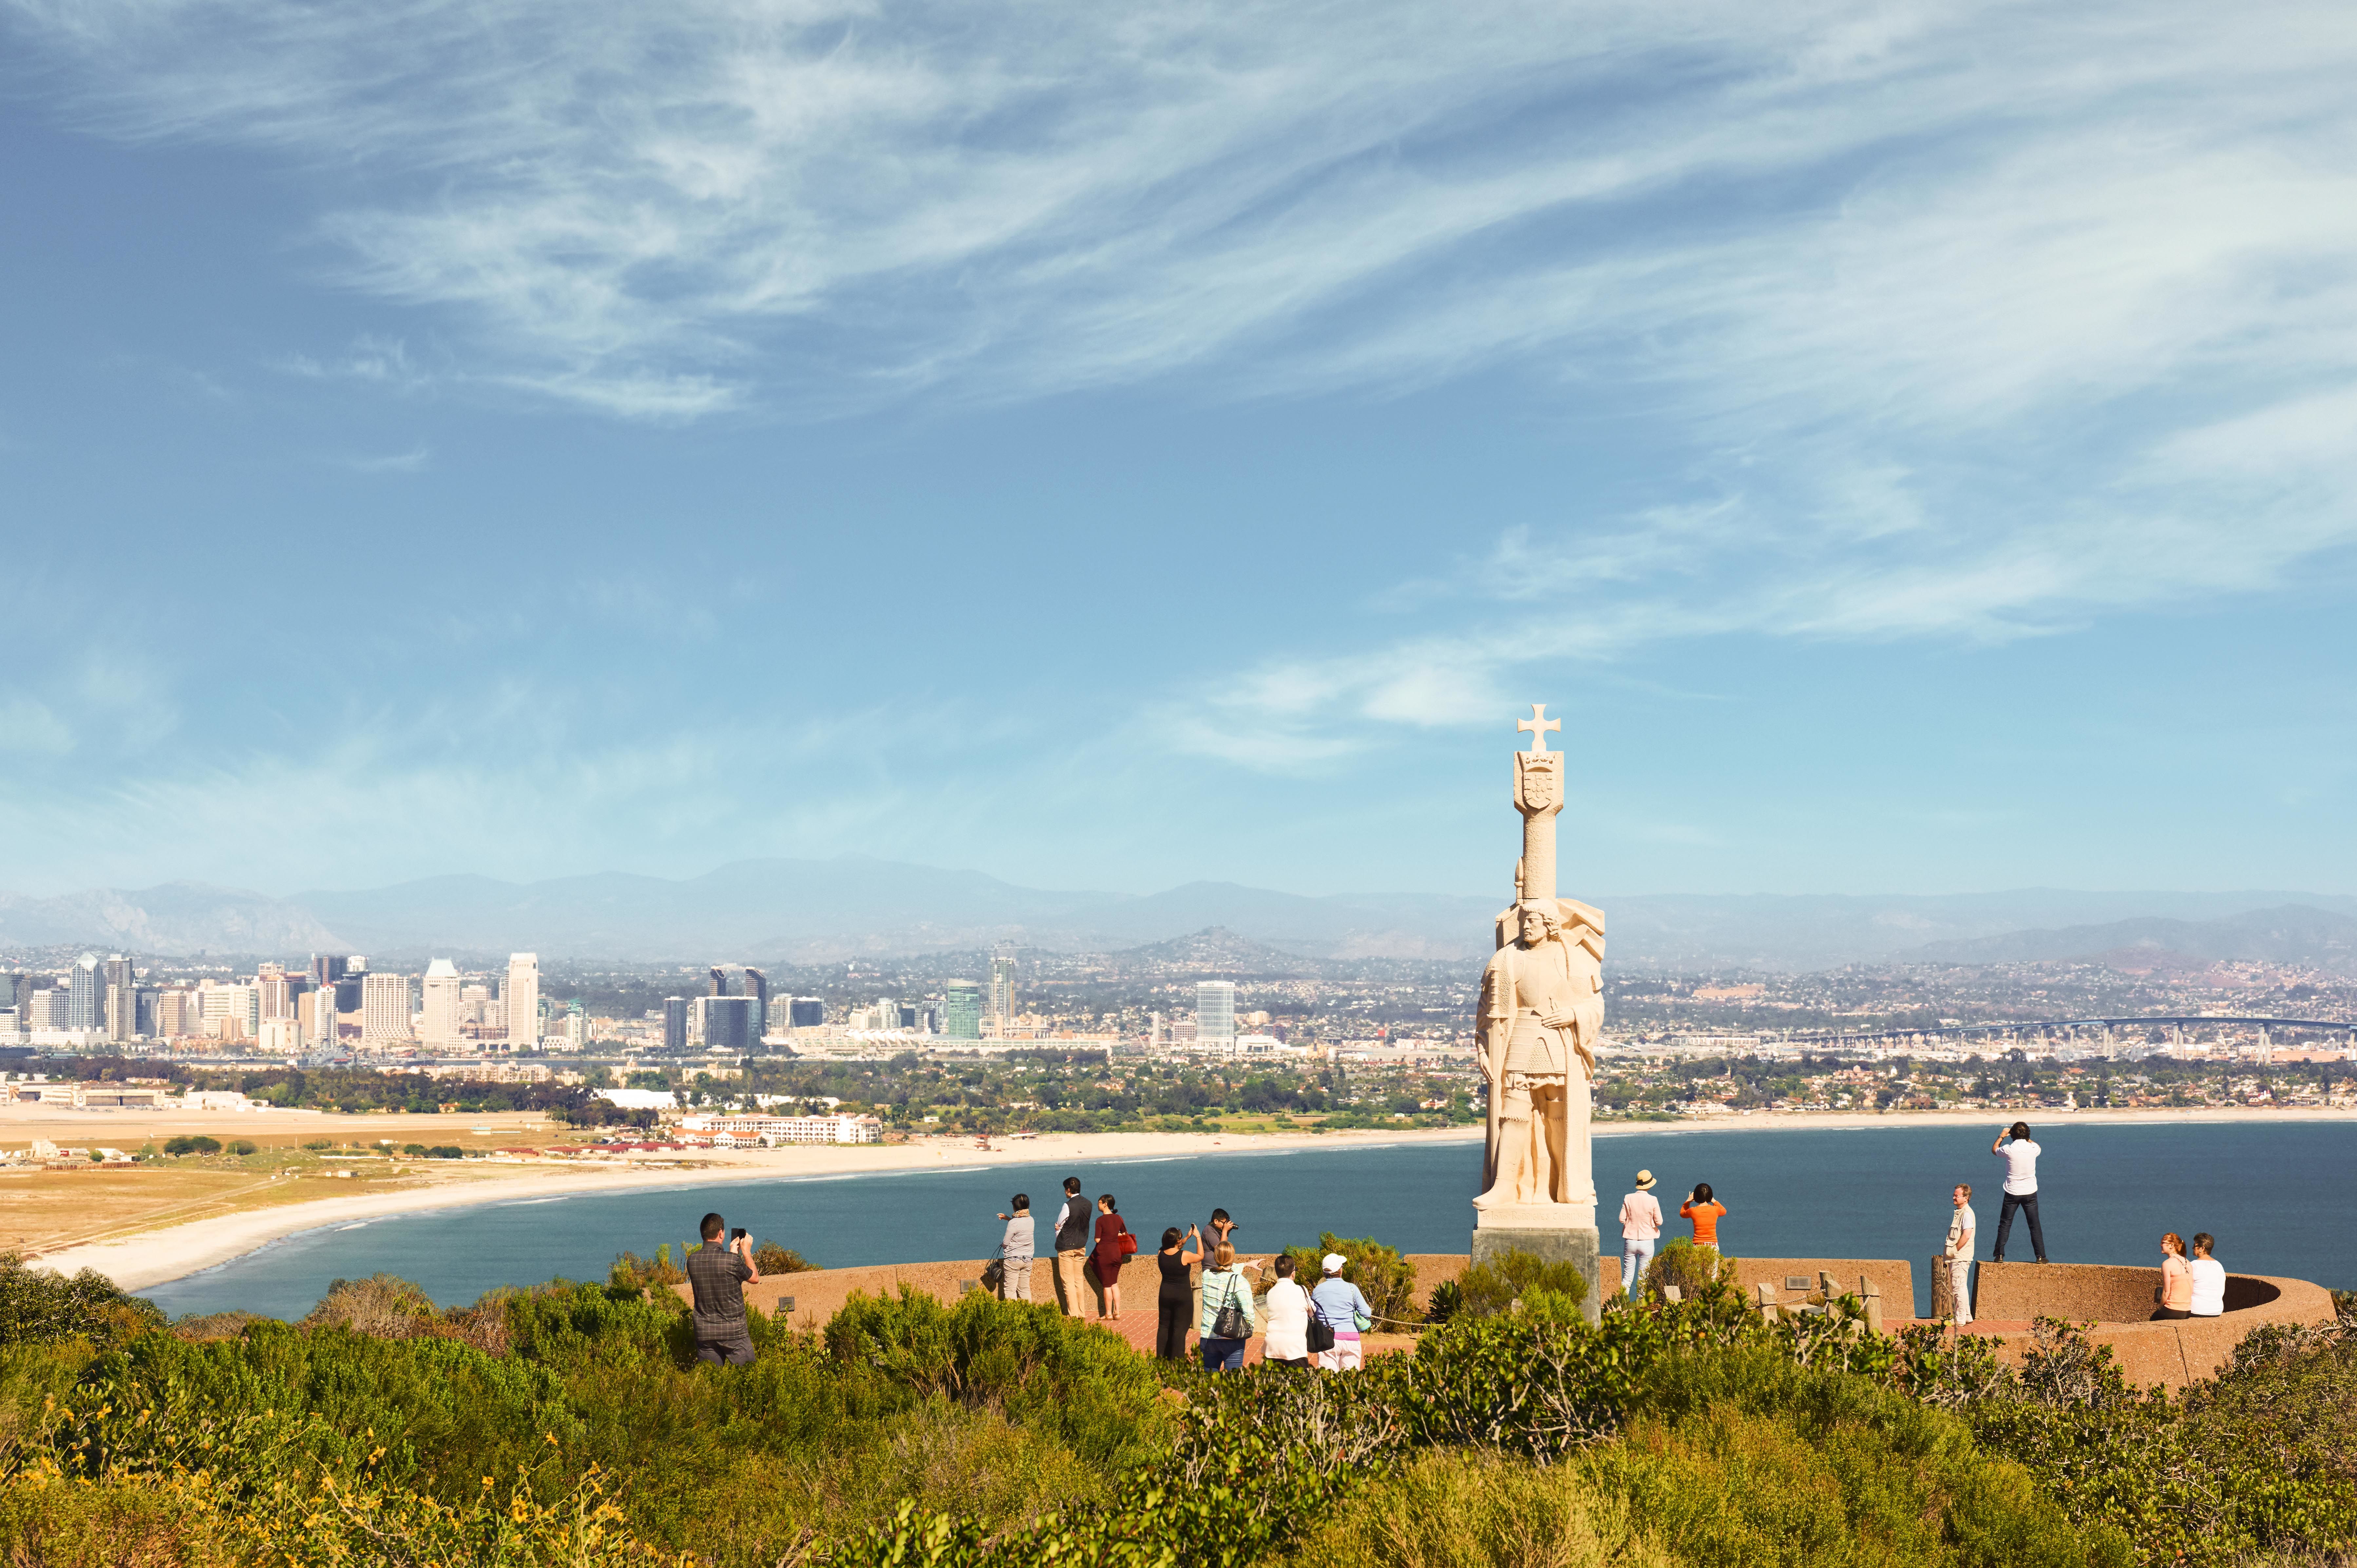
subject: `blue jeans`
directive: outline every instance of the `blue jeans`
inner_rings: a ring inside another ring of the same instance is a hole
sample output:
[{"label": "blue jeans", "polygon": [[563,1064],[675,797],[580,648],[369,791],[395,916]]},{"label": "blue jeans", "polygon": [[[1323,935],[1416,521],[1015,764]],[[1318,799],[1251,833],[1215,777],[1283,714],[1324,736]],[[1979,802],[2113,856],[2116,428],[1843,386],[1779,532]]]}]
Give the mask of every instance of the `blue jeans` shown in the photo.
[{"label": "blue jeans", "polygon": [[1633,1297],[1637,1283],[1655,1254],[1657,1243],[1654,1240],[1626,1240],[1622,1259],[1622,1291]]},{"label": "blue jeans", "polygon": [[1247,1341],[1241,1338],[1201,1337],[1198,1344],[1205,1370],[1213,1372],[1225,1371],[1241,1371]]},{"label": "blue jeans", "polygon": [[2002,1261],[2010,1230],[2017,1211],[2021,1212],[2026,1218],[2035,1257],[2041,1262],[2047,1260],[2039,1208],[2039,1195],[2034,1192],[2027,1195],[2004,1194],[2001,1204],[2000,1218],[1992,1261]]}]

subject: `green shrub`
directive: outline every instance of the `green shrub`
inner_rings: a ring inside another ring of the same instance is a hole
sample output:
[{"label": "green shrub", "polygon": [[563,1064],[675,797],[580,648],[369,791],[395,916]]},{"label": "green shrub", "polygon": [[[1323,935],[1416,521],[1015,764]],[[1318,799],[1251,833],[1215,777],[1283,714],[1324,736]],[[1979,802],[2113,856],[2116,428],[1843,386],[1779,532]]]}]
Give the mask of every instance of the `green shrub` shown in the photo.
[{"label": "green shrub", "polygon": [[457,1160],[464,1157],[465,1151],[458,1146],[442,1145],[429,1148],[425,1150],[423,1157],[442,1160]]},{"label": "green shrub", "polygon": [[163,1313],[151,1303],[124,1293],[107,1277],[87,1267],[70,1279],[54,1270],[28,1268],[15,1252],[0,1253],[0,1347],[45,1344],[81,1338],[102,1349],[123,1344],[163,1326]]},{"label": "green shrub", "polygon": [[815,1271],[821,1266],[811,1262],[797,1251],[772,1241],[766,1241],[756,1247],[753,1261],[755,1266],[762,1275],[780,1274]]},{"label": "green shrub", "polygon": [[301,1146],[307,1151],[318,1152],[331,1149],[335,1146],[332,1141],[325,1139],[317,1139],[305,1142]]},{"label": "green shrub", "polygon": [[1677,1568],[1679,1561],[1637,1531],[1625,1500],[1600,1493],[1572,1467],[1539,1466],[1480,1451],[1440,1450],[1421,1455],[1383,1485],[1364,1488],[1347,1500],[1303,1545],[1298,1560],[1326,1568]]},{"label": "green shrub", "polygon": [[427,1154],[427,1146],[420,1143],[414,1142],[403,1145],[401,1153],[411,1157],[422,1157]]},{"label": "green shrub", "polygon": [[178,1156],[191,1154],[210,1155],[220,1152],[222,1146],[219,1141],[209,1136],[182,1134],[172,1137],[164,1144],[164,1153],[168,1155]]},{"label": "green shrub", "polygon": [[1491,1261],[1470,1267],[1458,1278],[1459,1311],[1474,1316],[1493,1316],[1518,1308],[1564,1316],[1576,1316],[1588,1288],[1585,1274],[1577,1264],[1567,1262],[1550,1263],[1531,1252],[1512,1249]]},{"label": "green shrub", "polygon": [[1689,1299],[1714,1283],[1733,1284],[1737,1273],[1732,1260],[1709,1249],[1695,1247],[1689,1238],[1676,1237],[1662,1245],[1643,1273],[1642,1283],[1654,1295],[1660,1295],[1664,1286],[1675,1286]]},{"label": "green shrub", "polygon": [[253,1155],[258,1152],[258,1144],[249,1140],[241,1139],[233,1141],[227,1145],[227,1152],[234,1155],[244,1156]]},{"label": "green shrub", "polygon": [[[1347,1260],[1340,1277],[1359,1287],[1377,1321],[1377,1331],[1414,1325],[1423,1319],[1415,1297],[1415,1268],[1395,1249],[1369,1239],[1346,1239],[1323,1231],[1316,1247],[1288,1247],[1281,1253],[1295,1260],[1297,1280],[1313,1287],[1323,1275],[1323,1256],[1333,1252]],[[1273,1283],[1273,1272],[1265,1280]]]}]

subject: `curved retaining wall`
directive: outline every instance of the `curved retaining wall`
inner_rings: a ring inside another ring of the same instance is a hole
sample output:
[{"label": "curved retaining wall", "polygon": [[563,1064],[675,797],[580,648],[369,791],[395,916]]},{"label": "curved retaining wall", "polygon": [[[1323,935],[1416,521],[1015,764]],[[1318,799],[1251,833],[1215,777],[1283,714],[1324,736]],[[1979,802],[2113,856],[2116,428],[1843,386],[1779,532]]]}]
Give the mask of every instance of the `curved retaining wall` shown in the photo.
[{"label": "curved retaining wall", "polygon": [[[2159,1269],[2067,1263],[1981,1262],[1975,1270],[1975,1311],[1978,1320],[2019,1325],[2042,1316],[2091,1324],[2090,1340],[2111,1347],[2125,1376],[2132,1382],[2178,1389],[2208,1377],[2232,1361],[2233,1348],[2255,1327],[2269,1323],[2309,1325],[2331,1322],[2336,1315],[2330,1291],[2306,1281],[2267,1276],[2228,1275],[2223,1316],[2209,1318],[2151,1322],[2160,1280]],[[2031,1346],[2027,1334],[2009,1334],[2002,1356],[2017,1363]]]}]

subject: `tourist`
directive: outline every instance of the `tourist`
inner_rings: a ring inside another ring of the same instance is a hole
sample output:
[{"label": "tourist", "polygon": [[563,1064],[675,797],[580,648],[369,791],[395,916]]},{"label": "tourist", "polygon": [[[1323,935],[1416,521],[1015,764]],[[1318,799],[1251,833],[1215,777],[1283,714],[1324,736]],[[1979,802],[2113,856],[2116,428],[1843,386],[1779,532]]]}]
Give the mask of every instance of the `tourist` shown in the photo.
[{"label": "tourist", "polygon": [[1277,1277],[1268,1289],[1263,1303],[1265,1315],[1264,1359],[1271,1363],[1307,1369],[1310,1364],[1307,1339],[1311,1307],[1309,1294],[1295,1280],[1296,1265],[1292,1257],[1279,1256],[1273,1265]]},{"label": "tourist", "polygon": [[1036,1246],[1036,1224],[1027,1194],[1017,1193],[1011,1198],[1011,1212],[996,1216],[1006,1224],[1001,1246],[1001,1299],[1029,1301]]},{"label": "tourist", "polygon": [[1328,1370],[1356,1369],[1362,1365],[1361,1332],[1374,1324],[1371,1306],[1356,1285],[1341,1277],[1348,1260],[1340,1253],[1327,1253],[1322,1260],[1323,1279],[1310,1294],[1312,1306],[1318,1316],[1335,1335],[1334,1346],[1318,1354],[1318,1365]]},{"label": "tourist", "polygon": [[2208,1232],[2197,1232],[2192,1239],[2192,1256],[2187,1266],[2192,1281],[2189,1310],[2190,1317],[2220,1317],[2224,1311],[2226,1271],[2211,1256],[2215,1239]]},{"label": "tourist", "polygon": [[1236,1264],[1234,1251],[1229,1242],[1213,1243],[1201,1283],[1202,1305],[1198,1325],[1199,1345],[1204,1369],[1211,1372],[1241,1370],[1248,1337],[1258,1326],[1252,1291]]},{"label": "tourist", "polygon": [[1114,1196],[1106,1193],[1097,1200],[1098,1214],[1091,1267],[1101,1290],[1103,1304],[1099,1319],[1120,1320],[1120,1272],[1136,1245],[1118,1212]]},{"label": "tourist", "polygon": [[1710,1184],[1701,1183],[1695,1186],[1689,1199],[1682,1205],[1679,1215],[1692,1222],[1694,1245],[1698,1248],[1717,1251],[1717,1222],[1729,1212],[1725,1205],[1717,1201]]},{"label": "tourist", "polygon": [[2032,1139],[2027,1122],[2017,1121],[1992,1144],[1992,1152],[2007,1160],[1999,1226],[1990,1261],[2003,1263],[2007,1238],[2017,1209],[2024,1213],[2037,1262],[2047,1262],[2038,1200],[2037,1161],[2042,1150]]},{"label": "tourist", "polygon": [[687,1255],[684,1265],[694,1297],[693,1323],[697,1361],[743,1367],[755,1359],[742,1285],[761,1278],[752,1260],[750,1236],[740,1230],[731,1241],[722,1240],[726,1229],[722,1216],[716,1212],[705,1215],[699,1228],[704,1245]]},{"label": "tourist", "polygon": [[2159,1306],[2151,1316],[2152,1320],[2181,1320],[2192,1316],[2190,1309],[2193,1294],[2193,1277],[2186,1259],[2183,1239],[2174,1231],[2162,1236],[2161,1284],[2158,1293]]},{"label": "tourist", "polygon": [[1086,1296],[1085,1261],[1091,1232],[1091,1206],[1082,1195],[1082,1182],[1076,1177],[1067,1177],[1062,1185],[1065,1197],[1055,1235],[1057,1252],[1055,1274],[1060,1309],[1072,1317],[1084,1316],[1081,1305]]},{"label": "tourist", "polygon": [[1976,1231],[1976,1217],[1970,1204],[1971,1187],[1961,1183],[1951,1191],[1953,1209],[1943,1252],[1950,1273],[1953,1302],[1953,1323],[1960,1327],[1974,1322],[1971,1296],[1971,1271]]},{"label": "tourist", "polygon": [[1641,1170],[1636,1176],[1633,1191],[1625,1196],[1619,1217],[1623,1241],[1623,1266],[1621,1286],[1623,1293],[1633,1297],[1637,1284],[1654,1254],[1663,1221],[1661,1207],[1651,1190],[1657,1184],[1651,1170]]},{"label": "tourist", "polygon": [[1165,1230],[1157,1259],[1158,1269],[1157,1356],[1161,1359],[1178,1361],[1185,1359],[1189,1317],[1194,1299],[1189,1264],[1193,1254],[1182,1255],[1183,1235],[1175,1226]]}]

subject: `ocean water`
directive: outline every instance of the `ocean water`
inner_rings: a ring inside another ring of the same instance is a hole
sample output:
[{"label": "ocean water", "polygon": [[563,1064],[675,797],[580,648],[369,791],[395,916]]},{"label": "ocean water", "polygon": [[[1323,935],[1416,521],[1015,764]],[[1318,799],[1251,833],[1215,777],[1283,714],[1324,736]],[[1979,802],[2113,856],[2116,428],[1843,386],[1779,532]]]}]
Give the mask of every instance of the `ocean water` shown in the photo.
[{"label": "ocean water", "polygon": [[[239,1309],[291,1318],[308,1311],[333,1279],[388,1272],[416,1282],[444,1305],[464,1303],[496,1286],[602,1277],[618,1251],[682,1244],[708,1208],[826,1267],[977,1257],[995,1251],[1009,1196],[1027,1190],[1046,1226],[1065,1175],[1078,1175],[1091,1197],[1109,1191],[1147,1246],[1165,1226],[1203,1222],[1214,1206],[1230,1209],[1251,1252],[1313,1241],[1320,1230],[1377,1238],[1407,1252],[1467,1250],[1480,1145],[1469,1142],[976,1166],[798,1178],[498,1203],[317,1229],[145,1293],[172,1315]],[[2357,1232],[2341,1210],[2357,1179],[2357,1123],[2195,1123],[2056,1126],[2041,1138],[2041,1207],[2050,1256],[2061,1262],[2154,1263],[2162,1230],[2212,1230],[2227,1268],[2357,1289]],[[1639,1167],[1652,1169],[1668,1215],[1695,1183],[1707,1180],[1728,1208],[1720,1241],[1735,1256],[1914,1259],[1919,1311],[1929,1310],[1926,1261],[1940,1251],[1954,1182],[1973,1185],[1984,1259],[1994,1246],[2003,1162],[1989,1153],[1989,1128],[1921,1125],[1839,1130],[1705,1131],[1660,1128],[1599,1131],[1594,1153],[1605,1246],[1618,1251],[1617,1203]],[[2032,1251],[2018,1223],[2007,1255],[2026,1261]]]}]

